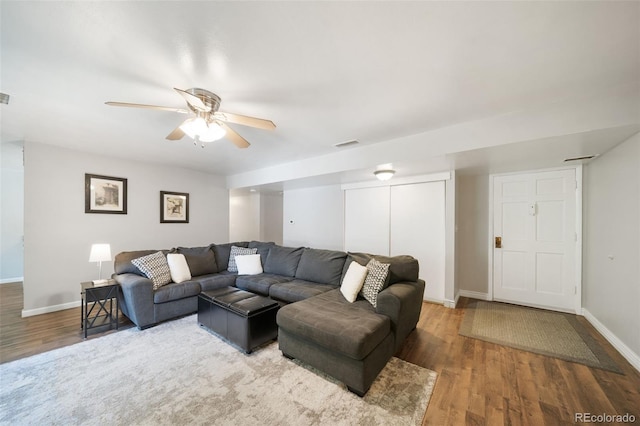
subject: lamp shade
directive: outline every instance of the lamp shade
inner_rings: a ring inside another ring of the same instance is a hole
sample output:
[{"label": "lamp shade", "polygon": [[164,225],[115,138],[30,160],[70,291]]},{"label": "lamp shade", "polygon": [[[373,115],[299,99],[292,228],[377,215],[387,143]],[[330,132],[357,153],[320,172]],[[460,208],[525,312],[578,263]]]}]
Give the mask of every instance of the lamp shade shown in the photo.
[{"label": "lamp shade", "polygon": [[92,244],[89,260],[90,262],[94,262],[111,261],[111,255],[110,244]]}]

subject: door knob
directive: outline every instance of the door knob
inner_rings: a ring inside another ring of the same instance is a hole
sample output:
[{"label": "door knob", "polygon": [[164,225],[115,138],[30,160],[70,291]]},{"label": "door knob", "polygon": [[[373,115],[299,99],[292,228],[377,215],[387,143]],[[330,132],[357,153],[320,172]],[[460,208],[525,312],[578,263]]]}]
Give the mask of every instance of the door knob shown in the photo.
[{"label": "door knob", "polygon": [[501,237],[495,237],[495,248],[501,248],[502,242],[502,241]]}]

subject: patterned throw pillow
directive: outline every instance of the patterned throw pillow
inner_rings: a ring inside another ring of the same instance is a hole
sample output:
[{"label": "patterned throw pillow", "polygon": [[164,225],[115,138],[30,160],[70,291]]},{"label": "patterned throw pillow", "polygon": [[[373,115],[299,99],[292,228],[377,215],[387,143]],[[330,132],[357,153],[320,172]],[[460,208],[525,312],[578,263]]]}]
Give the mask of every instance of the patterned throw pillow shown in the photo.
[{"label": "patterned throw pillow", "polygon": [[227,270],[230,272],[238,272],[237,266],[236,262],[235,257],[239,255],[246,255],[257,254],[257,248],[247,248],[235,246],[232,246],[230,252],[229,260]]},{"label": "patterned throw pillow", "polygon": [[153,289],[156,290],[160,287],[171,282],[171,276],[169,267],[165,255],[160,251],[155,253],[135,259],[131,260],[131,263],[135,265],[143,274],[153,282]]},{"label": "patterned throw pillow", "polygon": [[384,286],[387,277],[390,264],[382,263],[374,259],[371,259],[366,266],[368,272],[361,292],[364,298],[368,301],[375,307],[377,307],[377,296]]}]

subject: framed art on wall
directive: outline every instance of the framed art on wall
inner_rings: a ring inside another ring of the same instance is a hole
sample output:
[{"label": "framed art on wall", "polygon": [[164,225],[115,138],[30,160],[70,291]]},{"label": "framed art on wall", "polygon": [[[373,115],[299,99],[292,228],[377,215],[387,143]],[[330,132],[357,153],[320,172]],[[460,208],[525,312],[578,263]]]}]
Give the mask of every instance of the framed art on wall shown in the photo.
[{"label": "framed art on wall", "polygon": [[85,213],[127,214],[127,178],[121,178],[89,174],[85,174]]},{"label": "framed art on wall", "polygon": [[185,193],[165,191],[160,191],[160,223],[189,223],[189,194]]}]

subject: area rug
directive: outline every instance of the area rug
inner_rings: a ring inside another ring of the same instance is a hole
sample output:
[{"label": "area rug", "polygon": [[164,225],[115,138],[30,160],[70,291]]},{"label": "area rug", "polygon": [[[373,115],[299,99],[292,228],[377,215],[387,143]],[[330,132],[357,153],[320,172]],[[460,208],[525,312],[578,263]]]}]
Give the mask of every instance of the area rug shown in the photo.
[{"label": "area rug", "polygon": [[421,423],[436,380],[437,373],[392,357],[363,399],[349,392],[344,385],[312,369],[283,357],[276,343],[269,344],[247,356],[197,325],[196,315],[192,315],[142,331],[132,328],[31,357],[0,365],[0,424],[66,425],[77,424],[89,425],[108,424],[133,425],[183,424],[302,425],[409,425]]},{"label": "area rug", "polygon": [[459,330],[460,335],[561,359],[622,374],[621,370],[589,333],[574,315],[501,303],[473,300],[465,309],[465,315]]}]

